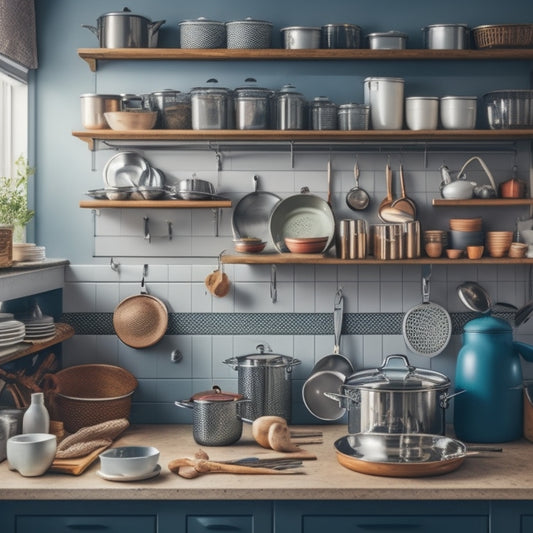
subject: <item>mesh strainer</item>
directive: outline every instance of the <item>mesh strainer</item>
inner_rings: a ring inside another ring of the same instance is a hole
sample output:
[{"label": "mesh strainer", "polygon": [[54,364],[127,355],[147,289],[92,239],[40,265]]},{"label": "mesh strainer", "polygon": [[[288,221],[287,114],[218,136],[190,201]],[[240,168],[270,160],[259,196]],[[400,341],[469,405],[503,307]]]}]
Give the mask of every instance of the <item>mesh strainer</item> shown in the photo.
[{"label": "mesh strainer", "polygon": [[430,288],[431,266],[424,265],[422,275],[422,293],[423,299],[421,304],[410,309],[404,316],[402,329],[405,342],[408,348],[416,354],[431,357],[435,356],[442,352],[449,342],[451,335],[452,328],[450,315],[443,307],[435,303],[429,302],[430,294]]}]

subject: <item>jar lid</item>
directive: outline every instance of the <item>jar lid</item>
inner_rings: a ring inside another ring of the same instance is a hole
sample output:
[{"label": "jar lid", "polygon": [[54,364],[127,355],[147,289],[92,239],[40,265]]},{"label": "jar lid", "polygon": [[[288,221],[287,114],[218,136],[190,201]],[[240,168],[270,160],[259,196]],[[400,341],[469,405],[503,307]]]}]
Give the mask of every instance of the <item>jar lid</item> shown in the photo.
[{"label": "jar lid", "polygon": [[431,28],[450,27],[459,27],[468,28],[468,25],[463,23],[456,24],[454,23],[447,23],[443,24],[433,24],[425,26],[423,29]]},{"label": "jar lid", "polygon": [[272,22],[261,20],[257,20],[250,17],[247,17],[243,20],[238,20],[227,22],[227,24],[236,24],[234,25],[243,24],[256,24],[273,26]]},{"label": "jar lid", "polygon": [[403,78],[385,77],[369,77],[365,78],[364,82],[383,81],[391,82],[396,83],[404,83],[404,79]]},{"label": "jar lid", "polygon": [[397,354],[387,356],[387,357],[382,365],[375,369],[369,369],[356,372],[346,379],[345,386],[349,388],[356,388],[376,390],[394,391],[403,390],[423,390],[444,388],[450,386],[450,381],[448,377],[438,372],[430,370],[416,368],[410,364],[406,356]]},{"label": "jar lid", "polygon": [[376,32],[368,34],[367,37],[371,38],[372,37],[390,37],[403,38],[407,38],[408,36],[407,34],[402,32],[391,30],[392,31],[382,32]]},{"label": "jar lid", "polygon": [[296,90],[295,86],[291,84],[284,84],[278,92],[278,94],[283,95],[290,95],[303,96],[303,94]]},{"label": "jar lid", "polygon": [[213,78],[209,78],[206,83],[211,83],[211,86],[197,87],[190,90],[191,94],[217,94],[228,95],[232,93],[230,89],[218,86],[218,80]]},{"label": "jar lid", "polygon": [[109,94],[89,93],[85,93],[80,95],[80,98],[89,98],[94,97],[107,98],[122,99],[121,95],[117,94]]},{"label": "jar lid", "polygon": [[286,27],[281,29],[280,31],[282,32],[286,31],[299,30],[304,30],[321,31],[321,27],[298,26],[292,26],[290,27]]},{"label": "jar lid", "polygon": [[181,91],[172,89],[162,89],[164,90],[156,91],[152,92],[151,95],[154,96],[177,95],[176,94],[181,94]]},{"label": "jar lid", "polygon": [[236,88],[235,91],[236,97],[258,97],[262,98],[272,96],[274,92],[272,89],[263,88],[256,86],[257,82],[255,78],[247,78],[244,82],[249,84]]},{"label": "jar lid", "polygon": [[219,401],[234,401],[242,399],[243,397],[241,394],[225,392],[221,391],[220,387],[215,385],[211,390],[204,391],[196,393],[191,397],[191,401],[202,401],[206,402]]},{"label": "jar lid", "polygon": [[221,26],[225,26],[225,23],[220,21],[212,20],[208,19],[204,17],[200,17],[196,19],[184,20],[178,23],[178,26],[183,25],[193,25],[197,24],[204,25],[209,24]]},{"label": "jar lid", "polygon": [[439,98],[441,99],[439,100],[477,100],[477,97],[475,96],[444,96]]},{"label": "jar lid", "polygon": [[413,96],[409,97],[406,97],[406,100],[427,100],[434,101],[439,99],[438,97],[428,96]]},{"label": "jar lid", "polygon": [[338,28],[342,28],[360,30],[362,29],[357,25],[348,23],[329,23],[321,26],[322,29],[326,29],[333,28],[331,29]]}]

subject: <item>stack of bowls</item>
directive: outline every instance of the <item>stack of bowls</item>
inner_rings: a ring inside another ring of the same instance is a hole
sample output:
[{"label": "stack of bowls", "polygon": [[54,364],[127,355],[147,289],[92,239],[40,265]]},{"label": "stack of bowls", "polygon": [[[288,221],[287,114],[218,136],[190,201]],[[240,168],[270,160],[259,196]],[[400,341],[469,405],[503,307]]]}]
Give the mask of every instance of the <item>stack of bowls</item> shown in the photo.
[{"label": "stack of bowls", "polygon": [[513,235],[513,231],[488,231],[486,237],[486,245],[488,252],[491,257],[502,257],[507,255],[512,241]]},{"label": "stack of bowls", "polygon": [[483,245],[484,237],[484,233],[482,229],[482,217],[476,217],[474,218],[454,218],[449,220],[450,234],[450,248],[460,250],[465,250],[469,246],[478,246]]}]

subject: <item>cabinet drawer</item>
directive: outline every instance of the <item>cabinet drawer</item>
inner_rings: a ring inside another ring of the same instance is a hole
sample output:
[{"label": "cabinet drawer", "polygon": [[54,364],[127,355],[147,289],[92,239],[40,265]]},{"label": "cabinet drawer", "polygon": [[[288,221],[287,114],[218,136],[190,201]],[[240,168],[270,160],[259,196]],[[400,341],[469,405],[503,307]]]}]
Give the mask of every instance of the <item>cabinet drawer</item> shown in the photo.
[{"label": "cabinet drawer", "polygon": [[253,517],[249,515],[210,515],[208,516],[187,516],[187,533],[233,532],[234,533],[254,533],[253,521]]},{"label": "cabinet drawer", "polygon": [[134,516],[130,515],[124,516],[115,516],[95,515],[91,516],[73,515],[69,516],[61,515],[30,515],[16,517],[16,529],[17,533],[122,533],[156,533],[156,516]]},{"label": "cabinet drawer", "polygon": [[341,531],[345,533],[370,532],[388,533],[390,532],[441,533],[488,533],[488,516],[444,516],[390,515],[386,516],[366,515],[358,516],[303,516],[302,533],[323,533],[327,531]]}]

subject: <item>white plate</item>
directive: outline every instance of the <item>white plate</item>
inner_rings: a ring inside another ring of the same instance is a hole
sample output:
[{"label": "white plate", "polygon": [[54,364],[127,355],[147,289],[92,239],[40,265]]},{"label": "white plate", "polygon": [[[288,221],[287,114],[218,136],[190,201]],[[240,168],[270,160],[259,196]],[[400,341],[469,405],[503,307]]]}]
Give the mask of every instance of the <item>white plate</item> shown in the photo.
[{"label": "white plate", "polygon": [[150,167],[148,163],[142,156],[135,152],[120,152],[111,158],[106,164],[103,170],[103,177],[105,186],[109,188],[139,186],[142,180],[150,174]]},{"label": "white plate", "polygon": [[21,334],[9,340],[0,340],[0,347],[5,347],[10,346],[14,344],[16,344],[20,342],[24,339],[25,334]]},{"label": "white plate", "polygon": [[19,336],[20,334],[25,333],[25,328],[18,328],[18,329],[7,332],[1,332],[0,335],[0,340],[4,340]]},{"label": "white plate", "polygon": [[21,324],[24,325],[23,323],[17,320],[8,320],[0,322],[0,333],[4,333],[10,331],[20,328]]},{"label": "white plate", "polygon": [[154,469],[154,470],[146,474],[136,476],[116,475],[112,475],[106,474],[98,470],[97,475],[102,478],[109,481],[125,482],[138,481],[150,479],[159,475],[162,467],[158,464]]}]

